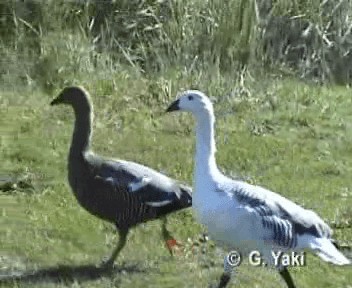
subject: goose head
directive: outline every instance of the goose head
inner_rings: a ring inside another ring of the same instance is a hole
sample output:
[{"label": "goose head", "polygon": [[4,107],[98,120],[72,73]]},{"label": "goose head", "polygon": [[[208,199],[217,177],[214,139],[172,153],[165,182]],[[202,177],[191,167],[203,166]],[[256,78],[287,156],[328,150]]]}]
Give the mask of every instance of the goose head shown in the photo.
[{"label": "goose head", "polygon": [[208,113],[213,113],[213,107],[212,103],[208,97],[202,92],[197,90],[188,90],[181,93],[177,99],[167,108],[166,112],[181,111],[185,111],[193,113],[196,116],[201,115],[205,113],[210,114]]},{"label": "goose head", "polygon": [[65,104],[73,106],[75,108],[85,108],[89,106],[90,100],[88,92],[82,87],[76,86],[78,87],[72,86],[70,87],[65,87],[56,98],[52,100],[50,104],[53,105]]}]

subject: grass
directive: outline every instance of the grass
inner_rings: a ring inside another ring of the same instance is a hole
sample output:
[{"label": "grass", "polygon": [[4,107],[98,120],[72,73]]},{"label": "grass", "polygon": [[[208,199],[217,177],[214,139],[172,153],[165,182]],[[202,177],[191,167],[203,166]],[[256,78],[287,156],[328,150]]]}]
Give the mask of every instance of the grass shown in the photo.
[{"label": "grass", "polygon": [[[250,182],[272,189],[308,208],[312,208],[329,223],[339,227],[335,232],[335,238],[345,245],[351,245],[352,194],[351,123],[351,90],[341,87],[328,87],[305,84],[292,79],[257,78],[246,77],[243,85],[228,77],[201,71],[198,78],[191,74],[174,72],[147,77],[125,70],[110,77],[115,81],[84,79],[80,80],[92,94],[96,113],[93,146],[96,153],[133,160],[156,168],[189,184],[192,178],[194,142],[193,121],[189,115],[164,115],[163,111],[179,90],[196,86],[215,98],[217,120],[218,163],[226,173],[248,178]],[[190,243],[197,240],[203,228],[194,222],[191,210],[180,212],[169,218],[169,227],[175,237],[185,244],[185,253],[170,257],[161,240],[160,221],[150,222],[134,230],[113,271],[108,273],[95,267],[111,250],[117,239],[113,227],[94,218],[79,207],[68,187],[66,177],[66,159],[72,130],[73,114],[68,107],[52,108],[48,104],[58,91],[49,95],[39,90],[1,91],[0,116],[2,124],[1,148],[2,152],[1,173],[10,183],[1,187],[0,264],[0,287],[206,287],[217,280],[222,270],[224,252],[207,243],[205,253],[191,251]],[[290,269],[298,287],[351,287],[352,277],[350,268],[333,267],[308,254],[306,267]],[[251,267],[245,262],[240,268],[230,287],[285,287],[275,271]],[[23,275],[16,278],[12,275]]]}]

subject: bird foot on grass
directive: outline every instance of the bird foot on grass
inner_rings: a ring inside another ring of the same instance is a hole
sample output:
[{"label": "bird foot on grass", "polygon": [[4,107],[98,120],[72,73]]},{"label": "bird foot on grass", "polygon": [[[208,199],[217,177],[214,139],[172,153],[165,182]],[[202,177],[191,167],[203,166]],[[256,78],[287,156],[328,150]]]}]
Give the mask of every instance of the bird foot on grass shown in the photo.
[{"label": "bird foot on grass", "polygon": [[167,240],[166,239],[166,244],[167,248],[172,256],[174,256],[176,254],[182,254],[183,252],[183,245],[178,242],[177,241],[176,239],[172,238]]},{"label": "bird foot on grass", "polygon": [[114,261],[111,261],[113,260],[106,258],[108,259],[103,259],[99,266],[100,268],[108,270],[112,269],[114,266]]},{"label": "bird foot on grass", "polygon": [[217,283],[212,283],[207,287],[210,288],[223,288],[227,287],[231,279],[231,275],[223,273],[221,276],[220,281]]}]

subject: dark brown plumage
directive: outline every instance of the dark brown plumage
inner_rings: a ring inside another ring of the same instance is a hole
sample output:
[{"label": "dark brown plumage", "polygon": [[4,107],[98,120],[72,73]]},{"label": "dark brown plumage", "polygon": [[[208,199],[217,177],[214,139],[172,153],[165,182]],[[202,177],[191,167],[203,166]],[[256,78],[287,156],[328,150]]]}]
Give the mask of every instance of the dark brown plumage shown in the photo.
[{"label": "dark brown plumage", "polygon": [[[82,87],[66,87],[50,105],[65,104],[71,105],[75,113],[75,125],[68,160],[68,181],[76,198],[80,205],[93,215],[101,219],[115,224],[120,236],[118,244],[109,259],[105,262],[105,266],[111,266],[126,242],[127,235],[130,228],[146,221],[160,218],[168,214],[192,206],[191,189],[178,183],[174,180],[150,168],[133,162],[111,159],[105,159],[91,152],[90,145],[92,130],[93,110],[89,95]],[[166,228],[166,218],[164,218],[163,227],[163,235],[166,241],[171,236]]]}]

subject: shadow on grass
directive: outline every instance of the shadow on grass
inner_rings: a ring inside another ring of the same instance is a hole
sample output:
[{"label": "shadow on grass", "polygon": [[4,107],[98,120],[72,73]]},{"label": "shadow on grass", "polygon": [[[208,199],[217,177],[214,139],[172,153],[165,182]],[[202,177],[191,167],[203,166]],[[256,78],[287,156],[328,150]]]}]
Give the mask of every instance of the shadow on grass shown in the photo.
[{"label": "shadow on grass", "polygon": [[73,266],[65,265],[61,265],[47,268],[43,268],[32,270],[22,271],[24,272],[16,271],[10,271],[6,275],[3,270],[0,275],[0,287],[4,284],[8,284],[16,282],[23,282],[21,283],[29,282],[33,283],[38,282],[73,282],[74,280],[83,281],[99,279],[103,276],[113,276],[120,273],[144,273],[145,270],[137,267],[137,265],[122,266],[110,268],[110,269],[100,267],[90,264],[85,265]]}]

